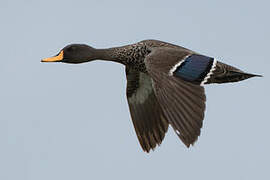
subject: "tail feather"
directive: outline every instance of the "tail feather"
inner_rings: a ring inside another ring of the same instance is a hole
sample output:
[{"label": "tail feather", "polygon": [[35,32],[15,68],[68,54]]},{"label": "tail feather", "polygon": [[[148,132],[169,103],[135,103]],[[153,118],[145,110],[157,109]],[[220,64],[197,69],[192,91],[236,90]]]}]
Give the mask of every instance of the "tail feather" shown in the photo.
[{"label": "tail feather", "polygon": [[262,77],[261,75],[246,73],[232,66],[219,62],[217,62],[215,69],[210,77],[205,84],[218,83],[225,83],[236,82],[240,81],[254,77]]}]

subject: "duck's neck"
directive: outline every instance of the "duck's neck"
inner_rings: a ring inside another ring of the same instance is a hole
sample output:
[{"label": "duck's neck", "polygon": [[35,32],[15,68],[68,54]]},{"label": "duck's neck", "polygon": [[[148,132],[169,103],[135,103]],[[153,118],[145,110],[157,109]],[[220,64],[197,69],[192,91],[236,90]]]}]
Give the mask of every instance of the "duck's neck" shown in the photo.
[{"label": "duck's neck", "polygon": [[125,47],[113,47],[115,48],[99,49],[95,49],[96,53],[96,59],[110,61],[117,62],[123,64],[125,64],[125,52],[124,54],[125,50]]}]

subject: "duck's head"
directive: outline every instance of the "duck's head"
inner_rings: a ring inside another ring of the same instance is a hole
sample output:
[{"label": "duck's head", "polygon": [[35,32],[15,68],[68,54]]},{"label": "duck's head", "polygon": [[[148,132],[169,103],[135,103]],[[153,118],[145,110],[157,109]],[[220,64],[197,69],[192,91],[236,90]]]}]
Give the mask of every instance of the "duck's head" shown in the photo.
[{"label": "duck's head", "polygon": [[41,62],[55,62],[72,63],[74,64],[88,62],[96,59],[97,58],[96,54],[95,49],[87,45],[83,44],[70,44],[72,45],[68,45],[61,50],[56,56],[51,57],[42,59]]}]

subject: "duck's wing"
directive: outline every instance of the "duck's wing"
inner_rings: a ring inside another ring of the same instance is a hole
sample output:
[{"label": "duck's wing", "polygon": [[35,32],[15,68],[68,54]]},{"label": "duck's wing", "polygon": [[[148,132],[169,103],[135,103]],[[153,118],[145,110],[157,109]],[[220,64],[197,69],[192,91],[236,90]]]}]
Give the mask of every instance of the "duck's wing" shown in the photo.
[{"label": "duck's wing", "polygon": [[152,81],[149,75],[137,71],[126,66],[127,88],[126,92],[131,116],[136,133],[141,146],[144,151],[148,152],[156,147],[156,145],[160,145],[168,129],[168,122],[164,115],[162,110],[157,100],[152,87]]},{"label": "duck's wing", "polygon": [[188,50],[179,50],[176,48],[153,48],[152,52],[145,59],[147,70],[153,81],[153,88],[157,99],[166,117],[176,133],[186,146],[188,147],[195,142],[200,134],[200,131],[204,117],[205,105],[206,98],[205,95],[204,88],[196,82],[197,71],[201,71],[201,66],[206,67],[204,60],[197,60],[189,65],[180,66],[189,57],[193,56],[192,52]]},{"label": "duck's wing", "polygon": [[[262,77],[261,75],[253,74],[244,72],[234,67],[221,62],[217,61],[213,58],[197,54],[197,53],[181,46],[162,41],[157,40],[153,40],[144,40],[140,42],[151,48],[172,48],[181,51],[185,52],[191,55],[187,60],[185,66],[182,70],[176,73],[184,78],[189,81],[193,81],[192,83],[210,84],[213,83],[225,83],[241,81],[247,79],[254,77]],[[197,75],[202,75],[200,79]],[[195,66],[196,72],[193,71]],[[205,76],[208,72],[209,76]],[[196,81],[194,83],[194,75]],[[191,70],[192,72],[198,74],[192,74]]]}]

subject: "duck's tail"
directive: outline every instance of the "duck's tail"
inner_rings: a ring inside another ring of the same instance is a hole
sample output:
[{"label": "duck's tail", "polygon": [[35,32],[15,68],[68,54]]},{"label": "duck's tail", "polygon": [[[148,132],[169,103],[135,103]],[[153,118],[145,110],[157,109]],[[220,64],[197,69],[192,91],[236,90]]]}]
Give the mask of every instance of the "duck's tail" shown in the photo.
[{"label": "duck's tail", "polygon": [[254,77],[263,77],[260,75],[246,73],[232,66],[222,63],[218,61],[214,61],[211,70],[207,75],[209,76],[205,78],[205,82],[202,84],[220,83],[225,83],[242,81],[243,80]]}]

